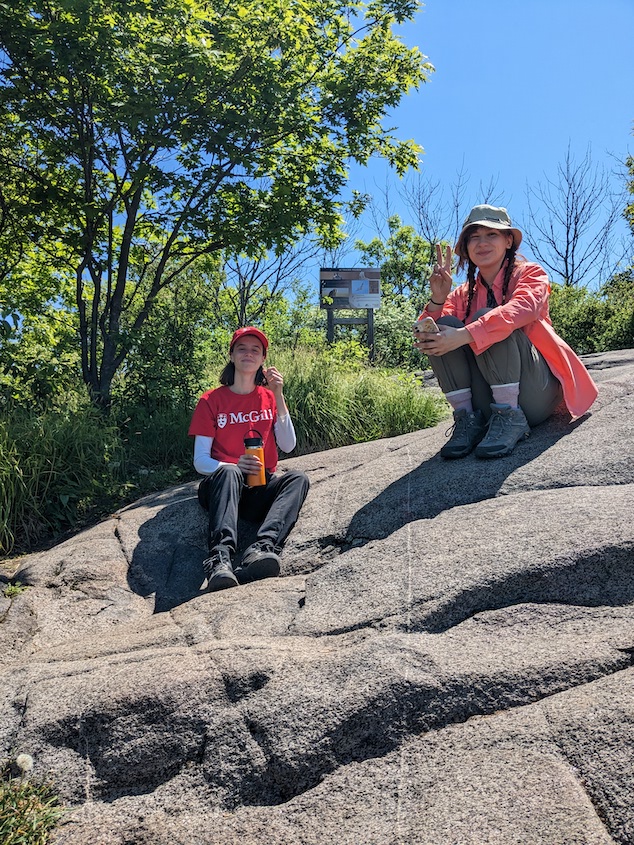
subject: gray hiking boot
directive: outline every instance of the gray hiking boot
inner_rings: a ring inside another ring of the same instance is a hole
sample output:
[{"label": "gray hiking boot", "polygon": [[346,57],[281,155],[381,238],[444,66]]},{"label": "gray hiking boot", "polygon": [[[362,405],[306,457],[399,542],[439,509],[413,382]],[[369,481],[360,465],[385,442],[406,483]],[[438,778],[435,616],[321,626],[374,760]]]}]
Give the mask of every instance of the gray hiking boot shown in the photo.
[{"label": "gray hiking boot", "polygon": [[450,439],[440,450],[441,457],[448,459],[454,459],[461,458],[470,453],[483,437],[487,429],[487,424],[481,411],[468,412],[464,408],[453,412],[454,422]]},{"label": "gray hiking boot", "polygon": [[527,420],[521,408],[512,409],[510,405],[492,403],[490,407],[492,411],[487,432],[485,436],[475,449],[475,456],[481,458],[492,458],[501,457],[511,454],[518,441],[529,436],[530,430]]},{"label": "gray hiking boot", "polygon": [[242,558],[240,566],[236,570],[236,575],[242,584],[269,577],[275,577],[280,574],[280,557],[275,553],[273,544],[269,541],[258,541],[247,548]]},{"label": "gray hiking boot", "polygon": [[211,550],[210,557],[203,562],[203,567],[208,580],[208,591],[211,592],[233,587],[238,586],[239,582],[234,573],[232,568],[230,552],[225,546],[218,546]]}]

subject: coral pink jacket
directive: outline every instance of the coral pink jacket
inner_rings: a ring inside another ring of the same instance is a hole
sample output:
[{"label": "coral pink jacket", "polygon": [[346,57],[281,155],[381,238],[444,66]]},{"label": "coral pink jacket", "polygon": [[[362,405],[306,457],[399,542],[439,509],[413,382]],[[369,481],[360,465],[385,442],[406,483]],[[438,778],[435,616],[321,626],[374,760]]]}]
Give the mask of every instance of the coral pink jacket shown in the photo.
[{"label": "coral pink jacket", "polygon": [[[475,320],[470,316],[486,306],[487,293],[478,276],[467,327],[474,341],[469,345],[476,355],[509,336],[515,329],[521,329],[543,356],[552,372],[562,385],[564,401],[574,420],[586,412],[597,397],[598,389],[577,354],[554,332],[548,309],[548,300],[551,288],[546,272],[538,264],[527,262],[518,262],[512,276],[507,293],[507,301]],[[468,294],[468,284],[464,283],[451,292],[445,302],[441,312],[428,312],[426,308],[420,316],[433,316],[453,315],[465,322]],[[504,271],[504,266],[495,278],[492,288],[497,302],[501,302]]]}]

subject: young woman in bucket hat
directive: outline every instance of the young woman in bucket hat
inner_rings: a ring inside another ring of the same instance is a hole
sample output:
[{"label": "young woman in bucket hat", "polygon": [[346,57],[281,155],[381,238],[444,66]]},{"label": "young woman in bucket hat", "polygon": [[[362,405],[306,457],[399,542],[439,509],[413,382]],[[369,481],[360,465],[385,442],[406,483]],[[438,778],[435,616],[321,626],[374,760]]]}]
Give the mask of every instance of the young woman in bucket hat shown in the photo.
[{"label": "young woman in bucket hat", "polygon": [[[280,550],[296,521],[309,488],[308,478],[302,471],[292,470],[277,475],[278,447],[289,453],[296,445],[295,431],[283,394],[283,377],[275,367],[263,368],[269,346],[266,334],[254,327],[242,327],[233,334],[229,349],[230,359],[220,377],[221,386],[202,394],[193,415],[188,434],[194,435],[194,467],[204,477],[199,486],[198,497],[201,505],[209,514],[208,537],[209,556],[203,563],[210,592],[280,574]],[[255,543],[248,547],[234,571],[234,558],[238,545],[238,515],[255,522],[260,522]],[[253,438],[254,433],[262,443],[266,484],[247,487],[246,476],[260,473],[263,463],[254,453],[245,454],[245,438]]]},{"label": "young woman in bucket hat", "polygon": [[454,410],[454,424],[451,437],[440,451],[446,459],[462,458],[474,450],[478,458],[495,458],[510,454],[518,442],[529,435],[531,427],[547,419],[563,399],[573,419],[585,414],[597,396],[596,386],[578,356],[554,331],[548,312],[550,286],[546,272],[540,265],[527,261],[517,253],[523,234],[512,225],[506,208],[478,204],[473,208],[464,223],[455,247],[459,269],[467,268],[467,281],[452,290],[452,251],[448,246],[443,257],[440,245],[436,246],[437,261],[430,279],[431,298],[418,320],[430,315],[438,325],[439,333],[419,333],[414,346],[429,356],[431,366],[448,401]]}]

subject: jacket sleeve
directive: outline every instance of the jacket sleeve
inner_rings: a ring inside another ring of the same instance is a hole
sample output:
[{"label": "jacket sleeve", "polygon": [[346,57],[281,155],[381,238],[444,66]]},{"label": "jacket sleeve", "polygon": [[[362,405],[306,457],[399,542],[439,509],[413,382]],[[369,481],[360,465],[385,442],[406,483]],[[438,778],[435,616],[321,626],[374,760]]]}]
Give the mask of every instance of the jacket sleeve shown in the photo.
[{"label": "jacket sleeve", "polygon": [[506,338],[515,330],[526,326],[540,319],[550,323],[548,312],[548,300],[550,289],[548,277],[543,268],[536,264],[521,265],[507,302],[493,309],[466,326],[473,339],[471,346],[477,354]]}]

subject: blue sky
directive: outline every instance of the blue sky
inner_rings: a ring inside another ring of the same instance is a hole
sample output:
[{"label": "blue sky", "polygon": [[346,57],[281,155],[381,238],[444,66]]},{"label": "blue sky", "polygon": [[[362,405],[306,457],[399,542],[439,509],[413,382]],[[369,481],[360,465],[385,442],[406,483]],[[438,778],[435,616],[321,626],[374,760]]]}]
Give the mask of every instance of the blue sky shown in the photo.
[{"label": "blue sky", "polygon": [[[398,128],[397,137],[414,139],[425,148],[422,171],[449,188],[461,168],[469,175],[469,206],[479,201],[478,184],[495,180],[500,202],[518,223],[526,212],[525,186],[553,177],[569,146],[574,157],[581,158],[589,148],[594,162],[612,171],[634,148],[634,0],[526,0],[520,3],[497,0],[429,0],[413,23],[403,28],[402,36],[407,46],[418,46],[436,68],[428,83],[405,98],[388,122]],[[368,168],[352,167],[350,186],[377,195],[388,183],[396,211],[407,212],[398,206],[398,178],[379,160]],[[372,223],[366,218],[360,237],[372,236]]]}]

